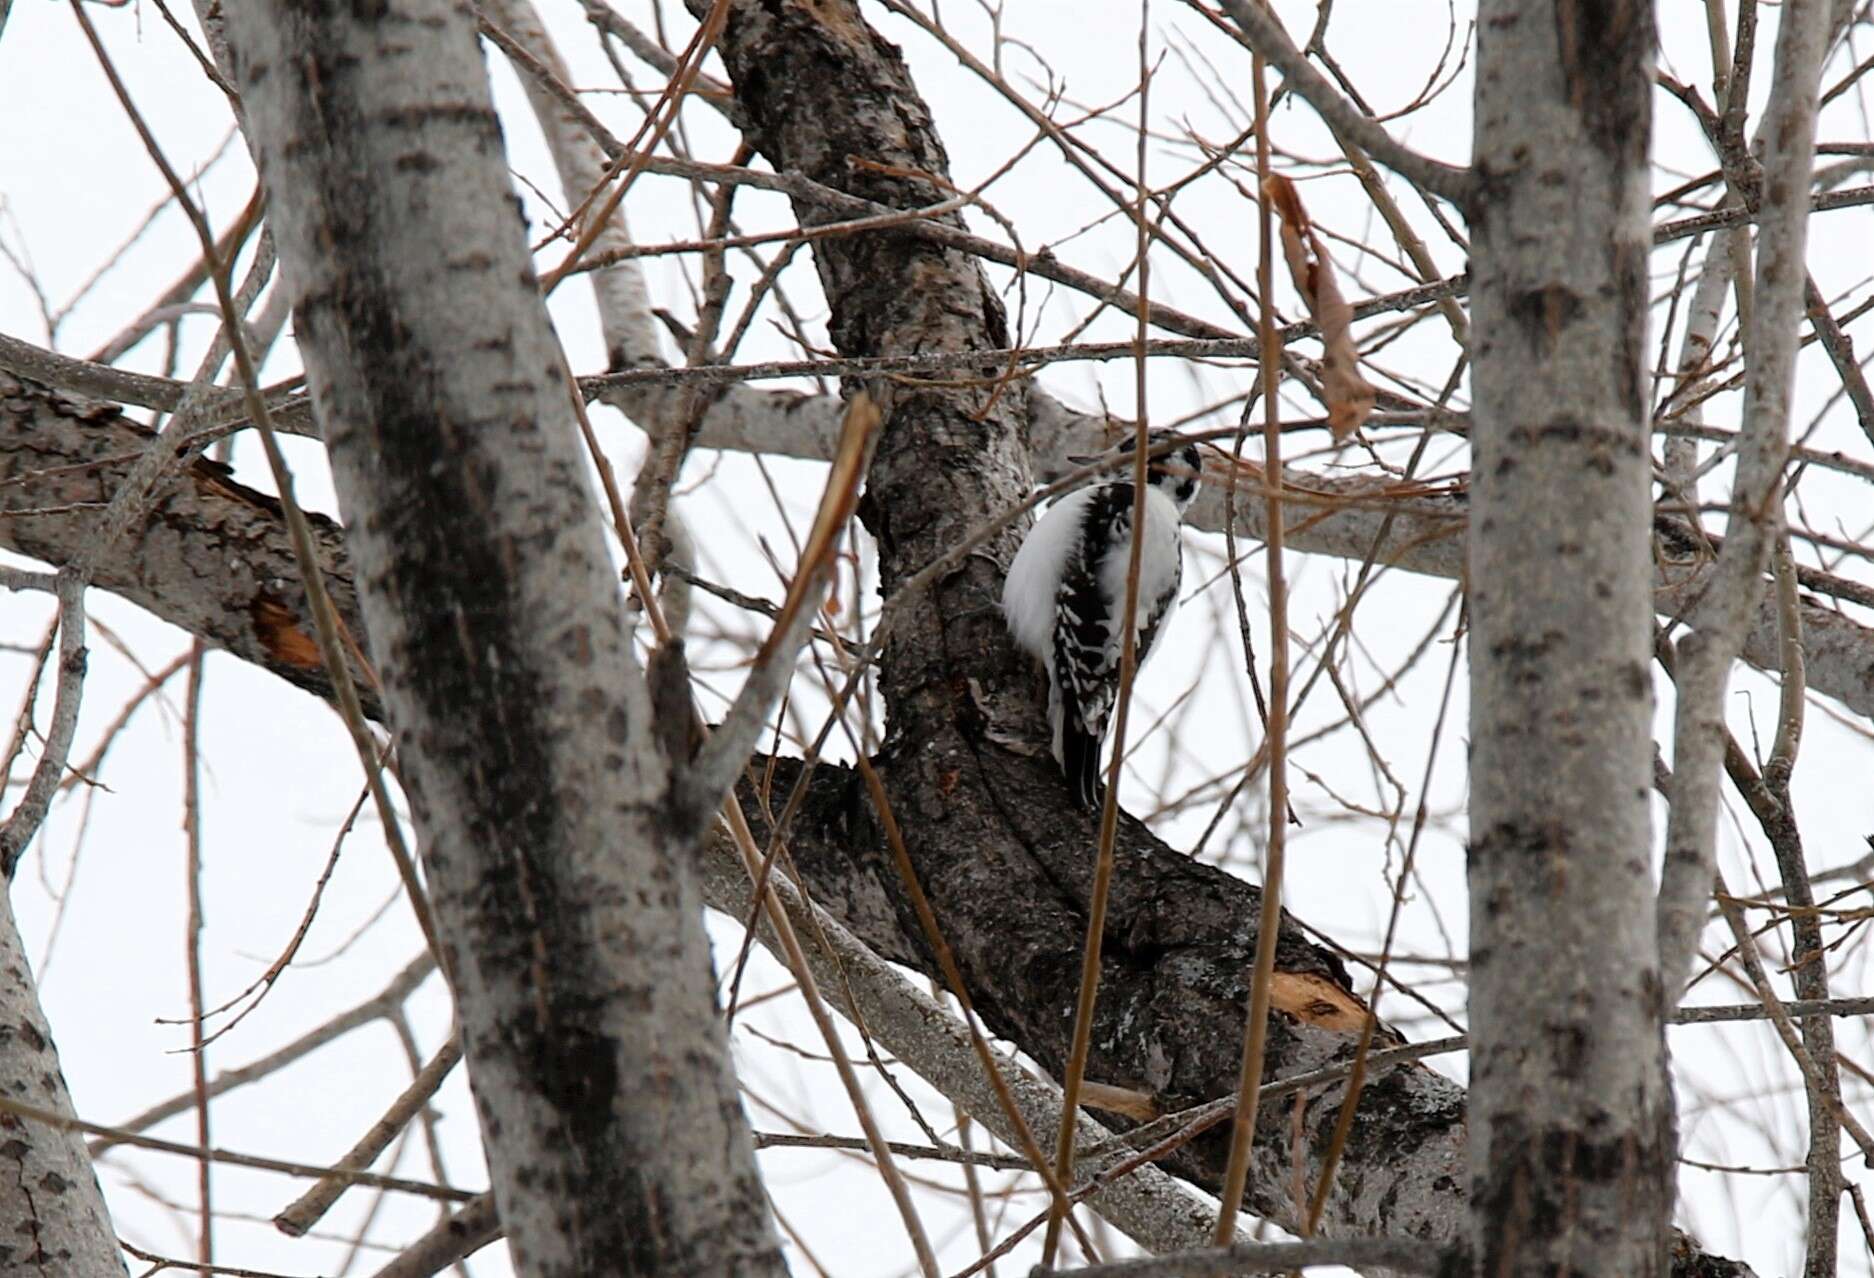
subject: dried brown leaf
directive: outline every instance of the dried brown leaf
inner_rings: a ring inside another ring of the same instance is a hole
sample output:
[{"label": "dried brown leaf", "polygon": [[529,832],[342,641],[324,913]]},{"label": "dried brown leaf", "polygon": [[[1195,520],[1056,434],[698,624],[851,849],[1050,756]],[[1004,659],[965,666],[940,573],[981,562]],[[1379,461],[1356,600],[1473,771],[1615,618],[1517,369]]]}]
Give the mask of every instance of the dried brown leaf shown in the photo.
[{"label": "dried brown leaf", "polygon": [[1293,281],[1323,338],[1322,382],[1329,427],[1337,443],[1345,440],[1358,430],[1375,407],[1377,392],[1358,372],[1358,352],[1351,332],[1352,308],[1342,294],[1323,243],[1311,223],[1293,182],[1283,175],[1271,175],[1263,187],[1279,219],[1283,254]]}]

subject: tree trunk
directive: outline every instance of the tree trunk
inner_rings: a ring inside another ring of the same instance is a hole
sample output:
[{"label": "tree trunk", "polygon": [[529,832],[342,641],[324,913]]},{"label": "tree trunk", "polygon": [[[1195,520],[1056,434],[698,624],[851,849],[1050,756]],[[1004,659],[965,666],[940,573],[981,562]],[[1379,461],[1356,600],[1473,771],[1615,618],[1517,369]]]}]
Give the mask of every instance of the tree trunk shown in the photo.
[{"label": "tree trunk", "polygon": [[[973,558],[911,607],[886,658],[893,740],[877,762],[945,930],[990,1025],[1052,1069],[1063,1060],[1088,891],[1093,827],[1067,803],[1053,764],[1005,746],[1012,735],[1042,736],[1033,684],[1011,652],[992,609],[1000,578],[994,564]],[[1257,889],[1168,848],[1136,822],[1122,820],[1092,1078],[1153,1090],[1165,1108],[1232,1090],[1255,924]],[[845,4],[736,6],[724,42],[744,120],[774,163],[910,207],[940,198],[929,186],[846,167],[848,153],[943,175],[943,149],[896,53]],[[892,415],[867,508],[891,589],[952,537],[1026,490],[1029,443],[1039,468],[1068,450],[1044,405],[1001,402],[978,424],[987,391],[895,384],[887,388]],[[123,562],[111,588],[269,667],[313,685],[285,656],[305,644],[297,571],[290,563],[261,579],[288,599],[287,625],[261,635],[250,616],[248,583],[223,595],[189,565],[277,553],[285,541],[270,501],[199,468],[178,478],[150,532],[166,555]],[[1411,1233],[1439,1242],[1462,1236],[1464,1091],[1433,1070],[1398,1067],[1370,1082],[1324,1225],[1329,1233]],[[971,259],[896,230],[816,244],[838,340],[847,353],[985,349],[1004,344],[999,313]],[[821,763],[790,842],[813,894],[882,955],[936,972],[855,773]],[[0,381],[0,473],[29,507],[57,507],[72,478],[54,460],[91,461],[125,451],[129,423],[28,383]],[[1285,921],[1268,1074],[1275,1079],[1350,1056],[1360,1009],[1338,960]],[[1461,494],[1402,501],[1384,557],[1411,570],[1458,576],[1462,556],[1451,552],[1467,512]],[[836,418],[811,399],[797,416],[744,429],[706,417],[702,443],[825,456],[825,433],[800,424]],[[1362,558],[1385,513],[1354,503],[1297,531],[1297,547]],[[1838,622],[1840,662],[1811,665],[1833,696],[1871,698],[1867,631],[1816,606],[1804,614]],[[65,516],[37,513],[0,523],[0,539],[57,563],[71,552]],[[1291,1218],[1288,1109],[1282,1108],[1281,1159],[1252,1185],[1252,1209],[1279,1221]],[[1312,1179],[1341,1091],[1334,1086],[1309,1092],[1303,1117]],[[1220,1144],[1188,1148],[1169,1166],[1194,1184],[1214,1187],[1223,1162]],[[83,470],[84,483],[111,487],[118,469],[108,463]],[[1712,1258],[1688,1251],[1679,1271],[1711,1272]],[[349,559],[334,544],[331,571],[346,581]],[[799,765],[781,761],[775,786],[791,785]],[[1310,476],[1305,486],[1333,489],[1339,481]],[[987,552],[1007,561],[1014,538]],[[828,216],[803,203],[805,222]]]},{"label": "tree trunk", "polygon": [[441,0],[407,0],[371,12],[260,4],[231,6],[226,28],[319,419],[328,445],[372,648],[398,744],[455,996],[497,1202],[521,1274],[783,1273],[713,997],[695,873],[665,833],[670,771],[653,743],[650,702],[635,660],[506,165],[470,10]]},{"label": "tree trunk", "polygon": [[1649,786],[1652,769],[1650,466],[1646,347],[1652,13],[1644,0],[1573,6],[1542,0],[1490,0],[1480,11],[1472,226],[1474,434],[1471,534],[1471,1236],[1480,1275],[1622,1274],[1636,1278],[1665,1273],[1674,1170],[1653,915]]},{"label": "tree trunk", "polygon": [[[40,1278],[48,1274],[95,1278],[127,1272],[83,1136],[75,1130],[61,1129],[32,1118],[0,1111],[0,1278]],[[0,1091],[6,1098],[67,1118],[76,1116],[8,899],[0,893],[0,1032]]]},{"label": "tree trunk", "polygon": [[[996,603],[1017,527],[916,596],[898,593],[905,581],[1030,489],[1022,384],[962,389],[883,382],[867,386],[887,418],[860,512],[879,547],[881,588],[899,614],[882,662],[890,732],[877,763],[916,870],[980,1011],[1059,1078],[1068,1052],[1097,835],[1095,817],[1075,808],[1052,760],[1007,748],[1011,736],[1046,740],[1034,676],[1010,644]],[[1257,889],[1168,848],[1136,821],[1122,818],[1088,1078],[1153,1093],[1165,1109],[1234,1092],[1259,898]],[[853,4],[737,0],[720,41],[748,139],[775,167],[891,207],[921,208],[948,193],[907,173],[947,179],[948,159],[897,49],[866,25]],[[1008,343],[1002,309],[975,260],[923,238],[888,230],[815,242],[815,259],[842,355],[989,351]],[[1394,1233],[1445,1240],[1458,1234],[1463,1090],[1429,1068],[1392,1069],[1371,1085],[1321,1227],[1327,1233]],[[818,898],[888,957],[936,970],[862,786],[822,764],[790,844]],[[1351,1054],[1361,1009],[1339,960],[1286,921],[1278,959],[1285,994],[1270,1039],[1270,1077],[1294,1074]],[[1295,1228],[1293,1109],[1269,1112],[1248,1201],[1257,1214]],[[1317,1177],[1343,1088],[1332,1084],[1303,1097],[1304,1157]],[[1183,1149],[1169,1165],[1213,1192],[1221,1181],[1228,1135],[1214,1133]],[[795,213],[807,225],[830,215],[803,202]],[[991,380],[1004,369],[986,358],[979,374]]]}]

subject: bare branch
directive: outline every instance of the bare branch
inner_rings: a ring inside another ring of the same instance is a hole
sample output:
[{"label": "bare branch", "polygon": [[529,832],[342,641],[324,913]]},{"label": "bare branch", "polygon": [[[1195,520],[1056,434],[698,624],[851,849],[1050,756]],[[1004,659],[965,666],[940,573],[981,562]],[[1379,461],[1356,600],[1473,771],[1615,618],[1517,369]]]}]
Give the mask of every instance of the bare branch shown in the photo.
[{"label": "bare branch", "polygon": [[1317,1239],[1299,1242],[1241,1244],[1068,1269],[1033,1268],[1028,1278],[1228,1278],[1232,1275],[1275,1275],[1318,1265],[1340,1265],[1361,1270],[1380,1270],[1402,1274],[1438,1274],[1444,1254],[1431,1244],[1409,1239],[1350,1238],[1346,1239]]},{"label": "bare branch", "polygon": [[1250,0],[1221,0],[1222,7],[1242,32],[1248,43],[1284,75],[1285,84],[1310,104],[1340,138],[1361,148],[1372,158],[1425,190],[1461,207],[1469,200],[1472,176],[1470,170],[1429,159],[1399,144],[1384,128],[1342,96],[1294,45],[1271,10]]},{"label": "bare branch", "polygon": [[1657,910],[1663,987],[1671,999],[1689,976],[1714,871],[1719,773],[1724,747],[1724,693],[1753,614],[1763,609],[1765,558],[1782,525],[1783,482],[1800,315],[1804,313],[1807,275],[1804,263],[1819,70],[1831,15],[1826,0],[1793,0],[1784,13],[1777,45],[1773,91],[1762,131],[1767,144],[1761,193],[1754,313],[1745,319],[1747,373],[1744,415],[1725,544],[1708,579],[1693,632],[1680,638],[1674,730],[1674,785]]},{"label": "bare branch", "polygon": [[[407,964],[381,991],[269,1054],[242,1067],[218,1074],[207,1086],[211,1098],[267,1077],[354,1029],[392,1015],[412,993],[435,969],[435,958],[426,951]],[[194,1091],[189,1089],[116,1124],[113,1130],[136,1133],[188,1109],[197,1100]],[[94,1159],[119,1142],[115,1137],[105,1136],[91,1142],[89,1150]]]},{"label": "bare branch", "polygon": [[78,722],[86,667],[84,594],[87,582],[80,566],[60,569],[55,588],[59,603],[59,648],[53,712],[39,759],[20,798],[0,830],[0,875],[10,882],[20,857],[42,824],[63,779]]},{"label": "bare branch", "polygon": [[870,399],[862,391],[850,401],[839,454],[835,456],[818,512],[781,612],[756,658],[743,687],[720,725],[709,734],[680,783],[688,813],[698,822],[714,812],[744,766],[780,693],[793,678],[796,660],[807,641],[830,578],[838,540],[845,532],[876,443],[881,417]]},{"label": "bare branch", "polygon": [[399,1257],[377,1271],[375,1278],[428,1278],[459,1262],[503,1235],[493,1193],[484,1193],[475,1197],[453,1215],[445,1219],[407,1247]]},{"label": "bare branch", "polygon": [[335,1173],[315,1183],[275,1217],[275,1224],[282,1232],[297,1237],[307,1233],[354,1183],[348,1173],[370,1167],[436,1093],[462,1056],[460,1041],[454,1027],[428,1063],[345,1155],[334,1165]]}]

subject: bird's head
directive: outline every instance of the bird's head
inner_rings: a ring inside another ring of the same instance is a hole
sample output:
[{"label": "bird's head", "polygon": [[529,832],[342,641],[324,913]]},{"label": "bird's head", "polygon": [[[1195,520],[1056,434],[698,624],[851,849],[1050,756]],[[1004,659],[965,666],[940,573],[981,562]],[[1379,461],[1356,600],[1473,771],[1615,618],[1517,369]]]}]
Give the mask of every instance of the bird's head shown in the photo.
[{"label": "bird's head", "polygon": [[[1197,444],[1180,436],[1176,431],[1154,431],[1148,438],[1147,483],[1170,497],[1180,512],[1186,511],[1195,499],[1202,479],[1202,458]],[[1130,478],[1129,466],[1136,450],[1137,436],[1129,433],[1111,448],[1099,454],[1069,457],[1076,464],[1110,463],[1113,467],[1110,480],[1122,482]]]}]

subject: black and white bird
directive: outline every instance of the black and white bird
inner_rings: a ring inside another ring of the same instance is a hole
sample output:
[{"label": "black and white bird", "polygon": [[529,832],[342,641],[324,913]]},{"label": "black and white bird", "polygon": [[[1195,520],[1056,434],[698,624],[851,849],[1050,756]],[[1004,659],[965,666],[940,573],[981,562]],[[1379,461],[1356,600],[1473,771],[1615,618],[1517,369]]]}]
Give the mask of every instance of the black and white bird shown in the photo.
[{"label": "black and white bird", "polygon": [[[1053,753],[1081,806],[1092,807],[1100,801],[1099,767],[1102,745],[1119,692],[1123,636],[1119,621],[1125,600],[1135,502],[1130,459],[1121,479],[1078,489],[1054,503],[1026,536],[1006,576],[1001,606],[1016,644],[1047,669]],[[1137,664],[1142,667],[1176,607],[1182,572],[1181,521],[1198,491],[1202,463],[1196,444],[1187,443],[1148,462],[1145,516],[1135,614]],[[1130,458],[1134,442],[1130,439],[1113,453]]]}]

